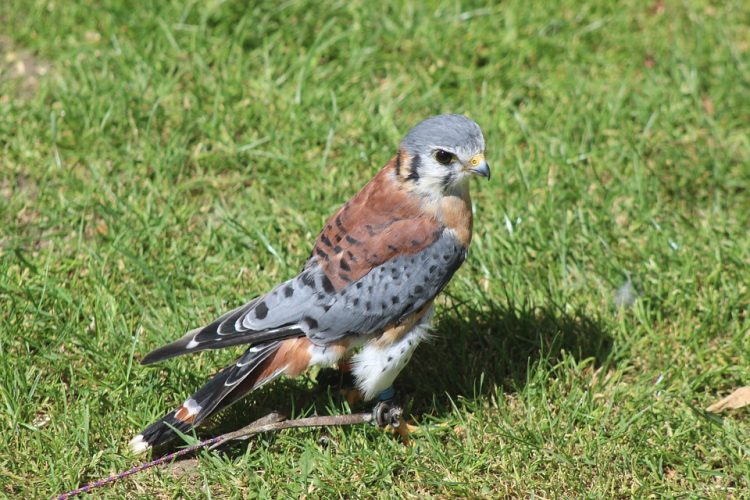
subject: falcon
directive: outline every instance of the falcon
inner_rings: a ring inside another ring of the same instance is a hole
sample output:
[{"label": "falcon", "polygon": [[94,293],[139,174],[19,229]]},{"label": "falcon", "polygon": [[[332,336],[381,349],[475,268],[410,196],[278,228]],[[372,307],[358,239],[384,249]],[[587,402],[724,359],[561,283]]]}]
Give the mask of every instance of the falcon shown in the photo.
[{"label": "falcon", "polygon": [[141,362],[146,365],[184,354],[241,345],[248,347],[235,363],[224,368],[178,407],[131,439],[130,447],[135,453],[168,443],[177,436],[176,430],[185,433],[252,391],[281,376],[297,376],[314,365],[349,365],[358,392],[365,401],[378,397],[381,402],[393,399],[393,383],[420,343],[428,336],[433,310],[433,302],[465,260],[472,235],[472,211],[468,179],[474,175],[490,179],[490,171],[485,158],[485,141],[479,126],[466,116],[450,114],[431,117],[417,124],[401,141],[397,153],[365,186],[329,218],[314,243],[310,257],[299,274],[262,295],[174,341],[147,354]]}]

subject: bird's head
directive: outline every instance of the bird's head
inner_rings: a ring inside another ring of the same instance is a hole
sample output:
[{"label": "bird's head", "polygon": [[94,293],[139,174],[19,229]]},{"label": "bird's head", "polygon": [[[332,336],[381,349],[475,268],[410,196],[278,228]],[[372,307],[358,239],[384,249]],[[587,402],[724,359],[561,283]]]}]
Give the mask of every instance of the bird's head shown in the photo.
[{"label": "bird's head", "polygon": [[485,141],[479,126],[472,120],[462,115],[446,114],[431,117],[421,122],[409,131],[400,144],[400,177],[407,183],[412,183],[413,188],[421,194],[432,197],[439,197],[457,191],[465,186],[469,177],[473,174],[490,179],[490,170],[485,158]]}]

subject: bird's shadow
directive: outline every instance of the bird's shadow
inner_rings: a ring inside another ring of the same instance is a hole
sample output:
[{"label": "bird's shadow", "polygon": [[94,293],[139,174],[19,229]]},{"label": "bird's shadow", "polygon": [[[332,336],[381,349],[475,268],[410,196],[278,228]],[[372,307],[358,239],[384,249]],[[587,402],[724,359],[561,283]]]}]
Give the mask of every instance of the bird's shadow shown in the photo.
[{"label": "bird's shadow", "polygon": [[[478,398],[489,397],[500,387],[508,393],[522,389],[528,377],[528,370],[540,361],[555,363],[564,351],[578,360],[593,359],[595,366],[608,362],[612,341],[599,321],[581,312],[567,312],[555,307],[502,307],[489,304],[478,306],[464,304],[444,309],[435,321],[432,339],[419,347],[412,360],[396,381],[396,389],[409,414],[419,420],[424,415],[443,416],[454,411],[453,402],[458,397]],[[297,379],[281,379],[226,410],[199,433],[204,436],[212,436],[237,429],[272,411],[278,411],[289,416],[340,413],[348,410],[339,393],[338,372],[326,368],[313,377]],[[365,403],[354,410],[367,410],[372,406]]]},{"label": "bird's shadow", "polygon": [[514,392],[522,388],[529,378],[529,370],[542,360],[550,365],[556,363],[564,352],[578,360],[593,359],[594,364],[599,366],[608,361],[612,340],[599,321],[580,311],[567,312],[552,305],[544,307],[504,307],[488,304],[481,307],[464,305],[444,311],[437,320],[433,341],[423,345],[397,381],[399,391],[411,401],[410,411],[413,416],[431,414],[439,417],[453,411],[456,397],[475,398],[489,397],[500,387],[507,392]]}]

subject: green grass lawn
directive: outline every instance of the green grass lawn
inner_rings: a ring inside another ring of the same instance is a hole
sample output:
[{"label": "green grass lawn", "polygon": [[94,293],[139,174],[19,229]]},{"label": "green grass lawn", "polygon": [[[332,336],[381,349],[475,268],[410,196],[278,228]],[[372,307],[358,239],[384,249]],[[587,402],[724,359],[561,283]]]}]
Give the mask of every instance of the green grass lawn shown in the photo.
[{"label": "green grass lawn", "polygon": [[[98,494],[150,497],[252,495],[275,497],[525,496],[746,495],[750,480],[750,420],[747,408],[711,416],[703,408],[750,381],[750,3],[738,1],[560,2],[510,0],[493,6],[478,2],[404,3],[283,1],[77,1],[5,0],[0,12],[0,496],[45,497],[140,463],[125,447],[132,435],[175,405],[238,352],[232,349],[140,367],[140,356],[296,273],[325,218],[360,187],[392,156],[402,135],[423,117],[442,112],[466,113],[483,126],[493,181],[473,184],[476,221],[471,255],[437,304],[435,340],[420,348],[397,385],[423,429],[410,449],[376,428],[286,431],[181,464],[132,477]],[[314,373],[305,379],[280,381],[254,394],[204,429],[203,436],[235,428],[274,409],[298,415],[348,412],[334,388],[318,384]],[[616,298],[630,280],[634,299],[616,308]]]}]

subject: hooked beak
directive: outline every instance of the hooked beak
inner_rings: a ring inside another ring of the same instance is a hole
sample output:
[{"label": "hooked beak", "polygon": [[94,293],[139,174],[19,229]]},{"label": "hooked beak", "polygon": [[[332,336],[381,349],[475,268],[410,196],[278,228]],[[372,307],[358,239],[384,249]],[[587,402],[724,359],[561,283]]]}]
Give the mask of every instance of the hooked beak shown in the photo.
[{"label": "hooked beak", "polygon": [[477,155],[470,160],[471,167],[469,170],[470,173],[483,177],[489,180],[491,176],[490,169],[483,154],[479,154],[481,155]]}]

